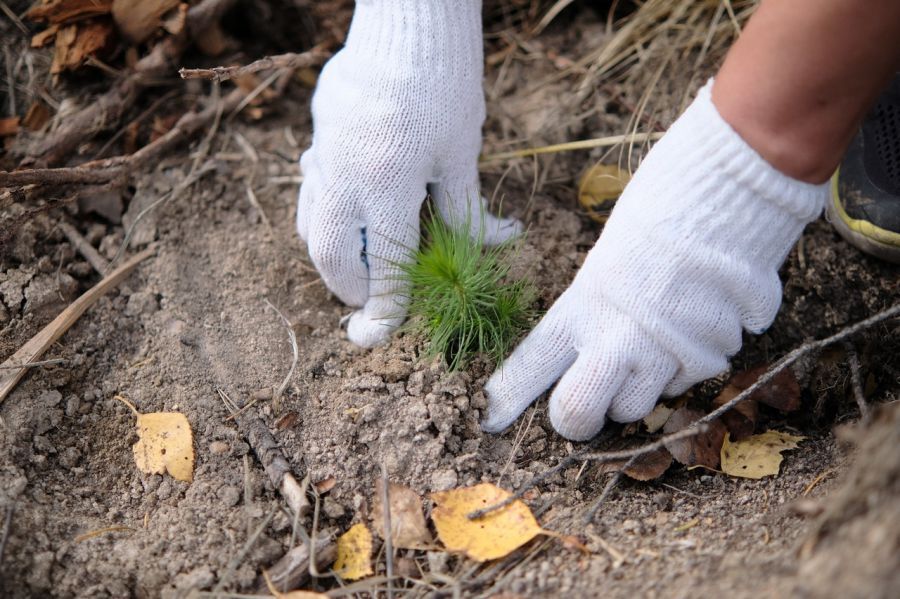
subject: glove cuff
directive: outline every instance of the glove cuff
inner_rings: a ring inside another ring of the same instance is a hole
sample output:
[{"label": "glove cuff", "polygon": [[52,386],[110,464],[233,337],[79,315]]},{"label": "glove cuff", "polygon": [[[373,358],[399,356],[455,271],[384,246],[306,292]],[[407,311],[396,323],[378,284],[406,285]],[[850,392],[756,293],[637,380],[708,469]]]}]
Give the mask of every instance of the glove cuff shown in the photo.
[{"label": "glove cuff", "polygon": [[373,59],[384,61],[384,65],[413,66],[442,72],[447,69],[476,69],[480,79],[483,66],[481,0],[358,0],[345,45],[344,53],[364,55],[369,62]]},{"label": "glove cuff", "polygon": [[722,117],[713,103],[711,94],[714,81],[711,77],[706,84],[700,89],[694,102],[670,130],[689,129],[692,133],[691,137],[700,141],[709,152],[708,159],[720,169],[723,176],[730,178],[740,187],[759,198],[764,199],[782,208],[792,216],[805,224],[817,218],[822,211],[827,194],[828,184],[812,184],[794,179],[780,172],[755,151]]}]

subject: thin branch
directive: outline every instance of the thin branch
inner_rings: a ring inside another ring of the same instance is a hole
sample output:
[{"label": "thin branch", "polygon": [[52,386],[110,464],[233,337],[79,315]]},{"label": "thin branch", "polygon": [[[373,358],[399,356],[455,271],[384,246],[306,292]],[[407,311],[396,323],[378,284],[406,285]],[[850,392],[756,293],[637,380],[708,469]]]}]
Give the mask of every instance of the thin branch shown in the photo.
[{"label": "thin branch", "polygon": [[861,418],[864,422],[869,420],[870,411],[864,395],[860,372],[860,363],[858,355],[854,346],[850,341],[843,342],[847,355],[851,373],[851,385],[854,397],[859,409]]},{"label": "thin branch", "polygon": [[220,66],[209,69],[194,69],[180,68],[179,73],[182,79],[203,79],[217,81],[224,81],[265,70],[280,69],[293,69],[305,68],[321,64],[330,56],[330,52],[326,51],[324,46],[320,45],[305,52],[299,53],[289,53],[262,58],[244,66]]},{"label": "thin branch", "polygon": [[393,577],[393,552],[392,539],[393,533],[391,521],[389,490],[389,479],[386,465],[383,461],[381,465],[382,489],[381,498],[383,509],[384,542],[386,563],[387,589],[387,595],[388,599],[393,599],[393,590],[391,582]]},{"label": "thin branch", "polygon": [[59,223],[59,227],[75,248],[100,275],[105,275],[109,267],[109,263],[72,225],[67,222],[63,221]]}]

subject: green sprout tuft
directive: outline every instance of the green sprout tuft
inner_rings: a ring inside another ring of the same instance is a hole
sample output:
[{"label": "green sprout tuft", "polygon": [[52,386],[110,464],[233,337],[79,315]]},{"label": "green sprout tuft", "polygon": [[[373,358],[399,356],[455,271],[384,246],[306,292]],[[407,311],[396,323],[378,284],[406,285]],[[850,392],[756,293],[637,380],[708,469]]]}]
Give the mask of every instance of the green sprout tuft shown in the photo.
[{"label": "green sprout tuft", "polygon": [[527,327],[533,315],[531,306],[536,296],[532,282],[525,280],[509,281],[511,241],[488,249],[481,238],[474,239],[468,234],[469,226],[455,227],[446,225],[432,210],[424,224],[424,238],[418,249],[412,251],[412,260],[400,266],[402,275],[410,285],[409,328],[426,336],[429,355],[443,355],[451,371],[463,367],[472,357],[482,354],[496,364],[505,357],[518,337]]}]

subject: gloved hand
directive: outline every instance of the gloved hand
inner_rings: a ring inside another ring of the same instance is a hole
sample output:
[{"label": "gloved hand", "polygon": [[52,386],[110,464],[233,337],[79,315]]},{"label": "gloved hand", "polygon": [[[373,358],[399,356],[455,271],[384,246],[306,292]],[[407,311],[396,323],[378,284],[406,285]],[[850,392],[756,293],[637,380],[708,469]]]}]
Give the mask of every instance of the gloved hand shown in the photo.
[{"label": "gloved hand", "polygon": [[534,329],[489,380],[485,388],[488,399],[487,415],[481,426],[490,433],[505,429],[544,391],[559,379],[548,405],[551,422],[560,434],[574,440],[587,440],[600,431],[607,417],[620,422],[635,421],[649,414],[661,394],[673,396],[727,368],[727,358],[741,348],[741,327],[758,334],[772,323],[781,302],[781,284],[776,272],[807,223],[818,217],[828,193],[827,185],[813,185],[788,178],[769,165],[722,119],[711,101],[711,81],[647,156],[619,200],[600,237],[573,282]]},{"label": "gloved hand", "polygon": [[452,223],[471,223],[474,235],[482,229],[486,243],[497,243],[521,232],[518,221],[493,218],[482,209],[477,167],[485,109],[482,84],[483,60],[480,0],[358,0],[344,48],[325,65],[312,101],[313,129],[312,146],[301,156],[302,182],[297,211],[297,229],[327,287],[348,305],[363,308],[352,314],[348,324],[349,340],[366,347],[382,343],[405,318],[405,287],[397,276],[396,264],[406,261],[419,242],[419,212],[428,189],[442,218]]}]

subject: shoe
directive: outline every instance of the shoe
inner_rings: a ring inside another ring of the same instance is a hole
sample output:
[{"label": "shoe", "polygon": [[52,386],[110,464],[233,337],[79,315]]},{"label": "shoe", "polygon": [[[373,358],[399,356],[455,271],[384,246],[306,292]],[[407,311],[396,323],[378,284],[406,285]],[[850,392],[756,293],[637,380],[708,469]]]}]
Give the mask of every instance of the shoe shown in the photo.
[{"label": "shoe", "polygon": [[900,263],[900,75],[898,75],[866,118],[850,146],[838,170],[832,180],[832,197],[826,204],[826,216],[841,236],[863,252],[894,263]]}]

